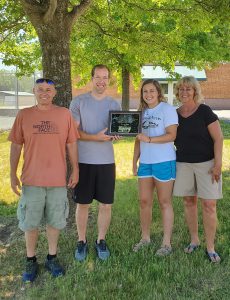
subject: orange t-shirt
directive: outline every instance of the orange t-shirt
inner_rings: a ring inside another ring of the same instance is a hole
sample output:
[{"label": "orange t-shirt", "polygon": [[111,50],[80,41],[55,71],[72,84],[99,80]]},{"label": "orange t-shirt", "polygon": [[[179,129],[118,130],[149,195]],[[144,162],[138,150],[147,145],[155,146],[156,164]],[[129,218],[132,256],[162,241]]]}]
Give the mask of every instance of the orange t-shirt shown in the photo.
[{"label": "orange t-shirt", "polygon": [[59,187],[66,186],[66,144],[75,142],[79,136],[75,126],[74,121],[69,110],[63,107],[60,107],[53,105],[50,110],[39,110],[36,106],[23,109],[18,113],[8,139],[12,142],[16,144],[24,145],[24,153],[23,155],[24,161],[21,178],[22,184],[32,186]]}]

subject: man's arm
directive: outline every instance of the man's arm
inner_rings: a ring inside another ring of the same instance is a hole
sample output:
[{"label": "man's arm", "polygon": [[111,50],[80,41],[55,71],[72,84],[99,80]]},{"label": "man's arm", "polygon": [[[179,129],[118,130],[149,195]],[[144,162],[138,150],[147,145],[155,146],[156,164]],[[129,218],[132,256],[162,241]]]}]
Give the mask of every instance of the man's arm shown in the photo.
[{"label": "man's arm", "polygon": [[107,128],[104,129],[96,134],[89,134],[84,131],[83,131],[79,128],[80,122],[75,120],[74,122],[80,136],[79,140],[88,141],[96,141],[101,142],[113,140],[113,137],[105,134],[105,133],[107,130]]},{"label": "man's arm", "polygon": [[92,141],[103,142],[112,140],[112,137],[108,135],[105,134],[105,133],[107,130],[107,128],[104,129],[96,134],[89,134],[79,129],[78,130],[78,131],[80,135],[80,140],[87,141]]},{"label": "man's arm", "polygon": [[18,195],[20,195],[19,188],[21,191],[21,185],[20,181],[17,176],[17,170],[20,157],[22,148],[22,145],[13,143],[11,144],[10,157],[10,171],[11,187],[14,193]]},{"label": "man's arm", "polygon": [[77,144],[78,143],[75,142],[67,144],[67,149],[69,157],[70,162],[72,169],[69,180],[68,185],[69,188],[74,188],[77,184],[79,180],[79,175],[78,158],[78,153]]}]

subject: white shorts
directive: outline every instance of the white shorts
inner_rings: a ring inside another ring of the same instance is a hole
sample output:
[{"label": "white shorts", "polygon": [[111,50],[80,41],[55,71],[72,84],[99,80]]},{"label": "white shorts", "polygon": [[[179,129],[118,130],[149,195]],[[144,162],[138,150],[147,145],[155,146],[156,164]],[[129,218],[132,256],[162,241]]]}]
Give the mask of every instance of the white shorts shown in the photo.
[{"label": "white shorts", "polygon": [[173,195],[182,197],[187,196],[193,196],[197,195],[199,198],[206,199],[214,200],[222,198],[222,176],[220,176],[220,181],[212,183],[212,179],[211,174],[209,174],[210,169],[214,166],[214,159],[209,161],[200,163],[192,163],[176,162],[176,179],[174,185]]}]

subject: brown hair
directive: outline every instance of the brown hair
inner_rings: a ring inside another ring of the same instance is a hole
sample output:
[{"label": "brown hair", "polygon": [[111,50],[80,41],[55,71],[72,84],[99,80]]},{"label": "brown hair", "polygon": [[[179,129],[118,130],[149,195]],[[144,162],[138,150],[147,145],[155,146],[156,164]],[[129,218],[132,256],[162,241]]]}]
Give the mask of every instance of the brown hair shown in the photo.
[{"label": "brown hair", "polygon": [[95,73],[95,70],[98,69],[107,69],[108,71],[109,79],[110,77],[110,70],[106,65],[102,64],[98,64],[94,66],[91,71],[91,77],[94,77]]},{"label": "brown hair", "polygon": [[153,79],[146,79],[142,84],[140,94],[140,104],[138,110],[141,111],[147,108],[148,108],[148,106],[146,102],[144,101],[143,96],[143,89],[146,84],[150,84],[150,83],[154,85],[158,93],[158,100],[159,102],[163,102],[165,98],[164,99],[164,95],[161,86],[158,81],[157,81]]}]

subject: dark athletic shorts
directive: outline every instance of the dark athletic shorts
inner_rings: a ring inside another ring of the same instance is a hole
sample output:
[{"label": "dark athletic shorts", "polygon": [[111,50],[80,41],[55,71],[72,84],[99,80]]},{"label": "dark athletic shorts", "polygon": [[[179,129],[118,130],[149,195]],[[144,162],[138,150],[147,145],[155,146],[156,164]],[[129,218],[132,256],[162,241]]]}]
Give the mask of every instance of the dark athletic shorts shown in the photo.
[{"label": "dark athletic shorts", "polygon": [[98,165],[92,164],[79,163],[79,181],[77,185],[74,190],[74,194],[73,198],[74,202],[81,204],[88,204],[92,203],[93,199],[105,204],[112,204],[114,200],[115,178],[115,164],[102,164]]}]

